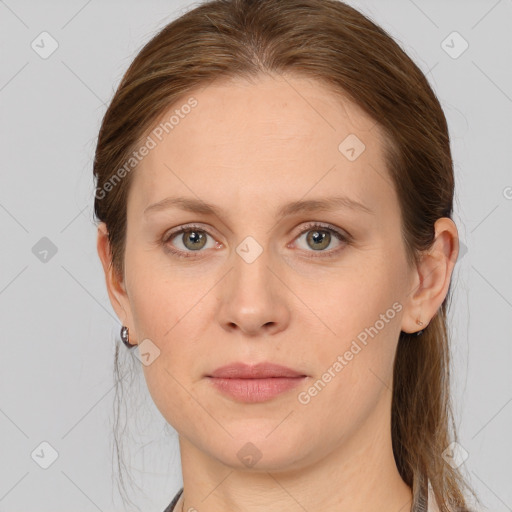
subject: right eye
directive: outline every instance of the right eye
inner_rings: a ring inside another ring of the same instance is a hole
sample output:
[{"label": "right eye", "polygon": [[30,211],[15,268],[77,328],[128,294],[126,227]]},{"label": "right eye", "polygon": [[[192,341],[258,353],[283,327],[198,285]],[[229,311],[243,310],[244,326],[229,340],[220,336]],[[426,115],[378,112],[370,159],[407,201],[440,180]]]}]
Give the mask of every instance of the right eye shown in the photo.
[{"label": "right eye", "polygon": [[[165,236],[163,242],[168,250],[179,257],[195,257],[195,255],[189,253],[200,252],[205,247],[208,241],[207,238],[211,236],[206,230],[194,225],[181,226],[181,227]],[[219,244],[215,241],[213,241],[209,248],[219,247]],[[176,248],[176,243],[181,244],[181,247]],[[178,241],[174,243],[170,242],[175,239]]]}]

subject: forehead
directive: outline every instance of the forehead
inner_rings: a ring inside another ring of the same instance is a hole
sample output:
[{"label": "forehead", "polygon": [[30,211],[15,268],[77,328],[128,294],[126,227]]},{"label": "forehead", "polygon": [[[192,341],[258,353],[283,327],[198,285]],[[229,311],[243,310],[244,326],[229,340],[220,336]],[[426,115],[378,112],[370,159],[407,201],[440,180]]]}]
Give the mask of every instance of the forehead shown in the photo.
[{"label": "forehead", "polygon": [[319,81],[294,75],[263,75],[250,81],[243,79],[218,80],[185,96],[162,114],[150,133],[154,146],[142,160],[134,173],[129,202],[138,210],[169,195],[187,195],[222,202],[228,197],[239,197],[240,206],[246,200],[264,200],[276,195],[291,200],[301,198],[310,191],[315,196],[331,192],[333,187],[357,200],[371,202],[387,193],[392,201],[394,194],[384,166],[384,140],[379,125],[360,108]]}]

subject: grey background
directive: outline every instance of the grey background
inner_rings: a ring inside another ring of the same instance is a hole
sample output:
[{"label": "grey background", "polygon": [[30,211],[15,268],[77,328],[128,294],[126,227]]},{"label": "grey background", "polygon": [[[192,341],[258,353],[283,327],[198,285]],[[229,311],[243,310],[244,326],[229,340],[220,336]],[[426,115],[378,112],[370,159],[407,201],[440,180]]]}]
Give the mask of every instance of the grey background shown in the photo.
[{"label": "grey background", "polygon": [[[0,367],[0,511],[103,511],[126,510],[115,488],[112,457],[113,351],[120,324],[110,305],[96,248],[96,231],[92,215],[93,195],[92,158],[101,118],[119,80],[138,50],[155,32],[193,5],[186,1],[36,1],[0,0],[0,124],[1,158],[0,219],[0,304],[2,340]],[[455,292],[451,309],[454,362],[454,391],[460,442],[469,455],[462,466],[489,511],[512,511],[512,378],[512,271],[512,188],[511,151],[512,77],[512,0],[481,0],[477,1],[363,0],[350,2],[390,32],[427,75],[442,104],[449,123],[456,174],[455,219],[464,248],[453,277]],[[126,460],[137,485],[130,496],[145,511],[162,511],[182,483],[176,434],[159,413],[148,395],[138,361],[132,359],[135,381],[127,390],[127,409],[140,423],[129,422]],[[56,51],[44,60],[30,45],[45,30],[59,43]],[[462,48],[462,40],[447,37],[456,30],[470,46],[456,59],[444,51],[452,45],[452,53]],[[59,456],[46,470],[39,465],[50,460],[52,449],[40,443],[47,441]]]}]

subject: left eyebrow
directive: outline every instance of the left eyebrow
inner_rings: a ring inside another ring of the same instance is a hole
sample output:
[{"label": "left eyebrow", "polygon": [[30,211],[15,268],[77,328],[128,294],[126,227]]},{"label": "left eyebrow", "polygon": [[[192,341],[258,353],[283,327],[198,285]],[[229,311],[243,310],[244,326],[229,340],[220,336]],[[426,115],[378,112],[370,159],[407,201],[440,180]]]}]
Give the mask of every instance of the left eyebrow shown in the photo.
[{"label": "left eyebrow", "polygon": [[[376,214],[370,208],[359,202],[346,196],[336,196],[325,198],[293,201],[285,204],[277,211],[276,216],[279,219],[299,213],[310,213],[318,211],[332,211],[338,209],[344,208],[356,210],[372,215]],[[168,197],[156,203],[150,205],[145,208],[143,214],[146,215],[151,212],[160,211],[172,208],[177,208],[189,212],[208,215],[212,215],[220,217],[225,212],[222,208],[192,197],[179,197]]]},{"label": "left eyebrow", "polygon": [[281,207],[277,213],[277,217],[281,218],[295,214],[304,212],[309,213],[319,211],[331,211],[343,208],[357,210],[365,213],[374,215],[374,212],[370,208],[359,202],[346,196],[335,196],[326,198],[306,200],[301,200],[288,203]]}]

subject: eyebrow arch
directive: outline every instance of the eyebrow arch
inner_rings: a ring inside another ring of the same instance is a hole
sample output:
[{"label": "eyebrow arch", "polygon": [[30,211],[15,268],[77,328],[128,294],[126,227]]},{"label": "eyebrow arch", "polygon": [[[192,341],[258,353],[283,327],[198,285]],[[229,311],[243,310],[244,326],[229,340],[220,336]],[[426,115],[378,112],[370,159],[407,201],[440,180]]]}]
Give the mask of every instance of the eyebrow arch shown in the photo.
[{"label": "eyebrow arch", "polygon": [[[372,210],[363,204],[346,196],[334,196],[326,198],[307,200],[300,200],[288,203],[282,206],[278,211],[276,215],[278,219],[293,215],[299,213],[309,213],[319,211],[332,211],[341,208],[346,208],[360,211],[369,214],[375,214]],[[150,205],[145,208],[143,214],[146,215],[152,212],[165,210],[173,207],[189,212],[208,215],[212,215],[220,217],[223,213],[223,209],[198,199],[185,197],[168,197],[158,202]]]}]

